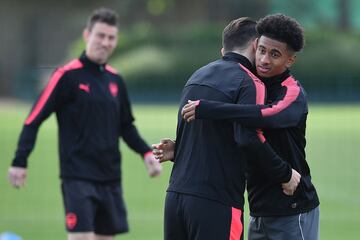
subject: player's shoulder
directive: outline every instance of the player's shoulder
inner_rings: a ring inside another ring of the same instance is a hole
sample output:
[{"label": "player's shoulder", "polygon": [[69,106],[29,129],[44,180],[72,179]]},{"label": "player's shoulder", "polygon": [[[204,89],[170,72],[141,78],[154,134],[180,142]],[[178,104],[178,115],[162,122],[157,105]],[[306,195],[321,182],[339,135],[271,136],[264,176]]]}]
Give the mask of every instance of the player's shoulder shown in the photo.
[{"label": "player's shoulder", "polygon": [[112,66],[108,64],[105,65],[105,70],[110,76],[113,80],[121,82],[123,84],[124,84],[124,80],[123,78],[117,69]]},{"label": "player's shoulder", "polygon": [[112,66],[108,64],[105,65],[105,70],[110,73],[115,75],[119,75],[118,71]]},{"label": "player's shoulder", "polygon": [[126,85],[125,81],[120,73],[115,68],[108,64],[106,64],[105,67],[105,71],[108,73],[111,80],[117,82],[117,84],[120,86],[118,87],[124,88]]},{"label": "player's shoulder", "polygon": [[63,72],[63,73],[74,70],[83,68],[83,63],[78,59],[74,59],[70,61],[61,66],[62,67],[57,68],[57,70],[55,71]]},{"label": "player's shoulder", "polygon": [[61,66],[57,67],[52,73],[51,76],[50,81],[54,82],[58,82],[60,80],[62,82],[70,76],[68,73],[76,70],[79,69],[83,68],[83,65],[79,59],[74,59],[70,61]]},{"label": "player's shoulder", "polygon": [[265,85],[251,70],[240,64],[239,65],[239,66],[244,75],[244,78],[248,79],[255,83],[255,85],[263,87],[265,87]]},{"label": "player's shoulder", "polygon": [[287,81],[287,88],[293,92],[299,91],[298,98],[301,99],[306,105],[307,103],[307,93],[306,91],[299,80],[292,75],[290,75],[289,78],[284,81],[284,82]]},{"label": "player's shoulder", "polygon": [[292,75],[289,75],[281,84],[282,86],[287,88],[289,90],[287,91],[299,92],[300,95],[306,95],[305,91],[303,87],[299,81]]}]

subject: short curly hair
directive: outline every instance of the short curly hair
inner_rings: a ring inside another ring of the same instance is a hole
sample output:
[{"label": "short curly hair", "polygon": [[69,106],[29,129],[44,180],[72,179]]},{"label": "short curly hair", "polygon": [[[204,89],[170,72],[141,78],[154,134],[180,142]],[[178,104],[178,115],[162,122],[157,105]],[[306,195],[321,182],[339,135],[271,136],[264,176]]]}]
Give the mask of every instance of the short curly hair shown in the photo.
[{"label": "short curly hair", "polygon": [[260,36],[265,36],[286,43],[293,51],[298,52],[302,50],[304,46],[305,42],[303,29],[299,23],[295,19],[282,14],[274,14],[272,15],[268,15],[258,21],[256,28],[257,31]]}]

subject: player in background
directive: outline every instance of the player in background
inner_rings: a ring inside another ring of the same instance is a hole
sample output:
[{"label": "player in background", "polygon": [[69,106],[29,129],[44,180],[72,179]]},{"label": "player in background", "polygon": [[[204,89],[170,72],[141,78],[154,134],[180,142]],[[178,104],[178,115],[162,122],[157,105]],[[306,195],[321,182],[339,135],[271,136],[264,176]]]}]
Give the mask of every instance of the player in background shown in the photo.
[{"label": "player in background", "polygon": [[29,154],[33,150],[40,125],[55,111],[59,132],[60,173],[63,198],[66,215],[66,225],[69,240],[109,240],[114,239],[114,235],[128,231],[127,214],[122,194],[121,173],[121,155],[119,149],[119,138],[122,137],[129,147],[141,155],[150,176],[156,176],[160,174],[162,169],[160,164],[154,157],[149,146],[145,142],[139,134],[135,126],[130,103],[124,80],[107,62],[117,44],[118,37],[117,14],[109,9],[102,8],[95,10],[90,17],[83,33],[86,49],[80,57],[57,69],[53,74],[49,82],[34,105],[24,124],[17,147],[16,154],[8,173],[11,184],[17,188],[21,187],[25,184]]}]

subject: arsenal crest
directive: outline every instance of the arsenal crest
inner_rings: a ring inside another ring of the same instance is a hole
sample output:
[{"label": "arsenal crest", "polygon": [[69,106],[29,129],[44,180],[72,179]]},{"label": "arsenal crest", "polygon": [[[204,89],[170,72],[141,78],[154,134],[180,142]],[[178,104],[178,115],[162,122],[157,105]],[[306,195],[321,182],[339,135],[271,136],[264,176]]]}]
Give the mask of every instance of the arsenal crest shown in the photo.
[{"label": "arsenal crest", "polygon": [[113,97],[117,97],[118,93],[118,85],[116,83],[112,82],[109,83],[109,87],[110,93],[111,93]]},{"label": "arsenal crest", "polygon": [[77,215],[74,213],[67,213],[66,216],[66,224],[68,228],[68,229],[72,229],[76,226],[77,222]]}]

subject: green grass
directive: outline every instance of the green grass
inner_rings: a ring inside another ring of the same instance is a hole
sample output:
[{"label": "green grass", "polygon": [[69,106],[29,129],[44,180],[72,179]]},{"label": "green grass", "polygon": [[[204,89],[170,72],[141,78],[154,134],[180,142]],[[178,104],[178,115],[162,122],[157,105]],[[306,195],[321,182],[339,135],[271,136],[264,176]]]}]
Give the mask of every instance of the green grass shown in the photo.
[{"label": "green grass", "polygon": [[[307,156],[312,171],[313,179],[319,193],[321,204],[320,208],[321,234],[321,239],[358,239],[358,228],[360,224],[360,160],[357,149],[360,145],[360,105],[312,105],[310,109],[307,131]],[[0,233],[4,231],[12,231],[20,235],[26,240],[56,240],[65,239],[63,206],[60,191],[57,145],[57,130],[55,121],[53,117],[44,123],[39,133],[36,147],[29,160],[28,182],[25,188],[19,190],[11,188],[6,179],[7,169],[13,157],[19,133],[29,108],[23,105],[0,105]],[[140,157],[123,145],[123,180],[125,200],[127,204],[130,227],[130,233],[117,238],[127,240],[158,240],[162,239],[163,209],[165,193],[171,168],[171,163],[164,164],[164,173],[160,178],[150,179],[146,174],[145,168],[141,161]],[[135,105],[134,110],[136,122],[140,132],[149,143],[157,142],[161,137],[175,137],[176,118],[177,106],[145,105]],[[244,215],[248,215],[248,209]]]}]

